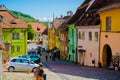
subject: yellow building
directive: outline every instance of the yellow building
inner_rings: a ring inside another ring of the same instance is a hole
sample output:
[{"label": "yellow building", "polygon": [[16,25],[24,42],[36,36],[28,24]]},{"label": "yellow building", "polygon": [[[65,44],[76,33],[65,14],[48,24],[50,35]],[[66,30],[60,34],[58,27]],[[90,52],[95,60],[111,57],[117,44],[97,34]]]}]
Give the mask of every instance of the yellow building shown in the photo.
[{"label": "yellow building", "polygon": [[[120,60],[119,62],[120,50],[120,3],[116,3],[112,4],[100,9],[99,11],[101,22],[101,28],[100,43],[100,63],[102,66],[103,67],[111,66],[109,65],[112,63],[113,63],[117,62],[119,65]],[[116,61],[117,59],[118,57],[118,61]]]},{"label": "yellow building", "polygon": [[54,33],[55,35],[54,24],[51,24],[48,29],[48,50],[53,50],[51,49],[55,48],[55,37]]},{"label": "yellow building", "polygon": [[59,48],[59,36],[55,35],[55,46],[58,50]]},{"label": "yellow building", "polygon": [[64,19],[62,18],[55,18],[54,22],[55,26],[54,24],[55,30],[55,45],[58,50],[60,48],[59,44],[60,46],[59,35],[59,30],[58,29],[60,25],[64,22]]}]

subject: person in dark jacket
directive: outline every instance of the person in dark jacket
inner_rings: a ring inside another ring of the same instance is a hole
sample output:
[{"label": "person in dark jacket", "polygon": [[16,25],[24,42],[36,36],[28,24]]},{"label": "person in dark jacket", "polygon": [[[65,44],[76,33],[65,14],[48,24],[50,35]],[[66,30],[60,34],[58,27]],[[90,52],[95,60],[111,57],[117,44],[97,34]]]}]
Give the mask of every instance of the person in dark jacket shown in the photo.
[{"label": "person in dark jacket", "polygon": [[38,78],[43,78],[43,76],[44,72],[42,63],[39,63],[39,66],[37,67],[36,74],[37,75],[36,80],[38,80]]}]

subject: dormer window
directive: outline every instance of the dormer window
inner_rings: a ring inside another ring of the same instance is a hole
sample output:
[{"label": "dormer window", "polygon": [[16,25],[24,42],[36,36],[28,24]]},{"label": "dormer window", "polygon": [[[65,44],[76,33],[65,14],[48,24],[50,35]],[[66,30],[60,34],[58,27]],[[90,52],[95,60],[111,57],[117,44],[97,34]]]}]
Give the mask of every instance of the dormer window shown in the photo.
[{"label": "dormer window", "polygon": [[40,29],[41,28],[37,27],[37,30],[40,31]]},{"label": "dormer window", "polygon": [[4,22],[4,16],[0,15],[0,21],[1,23]]},{"label": "dormer window", "polygon": [[11,21],[11,24],[18,24],[14,21]]}]

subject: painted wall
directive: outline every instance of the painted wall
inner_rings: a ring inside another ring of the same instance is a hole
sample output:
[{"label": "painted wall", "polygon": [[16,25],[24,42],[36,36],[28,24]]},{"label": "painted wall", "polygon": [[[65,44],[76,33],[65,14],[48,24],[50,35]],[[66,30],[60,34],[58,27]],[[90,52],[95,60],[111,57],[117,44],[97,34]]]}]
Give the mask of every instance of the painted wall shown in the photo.
[{"label": "painted wall", "polygon": [[[107,53],[103,53],[103,49],[106,44],[108,44],[110,46],[112,53],[112,57],[115,56],[120,55],[120,45],[119,46],[120,42],[119,39],[120,41],[120,8],[116,8],[118,9],[113,9],[105,11],[106,12],[102,12],[100,13],[101,23],[101,33],[100,48],[100,60],[103,67],[106,66],[105,61],[103,59],[104,55],[102,55]],[[111,17],[111,31],[106,31],[106,17],[109,17],[107,16]],[[118,52],[119,54],[117,54]]]},{"label": "painted wall", "polygon": [[68,31],[60,30],[59,36],[60,38],[60,53],[62,58],[65,59],[68,57]]},{"label": "painted wall", "polygon": [[101,23],[101,27],[102,25],[101,30],[102,31],[106,31],[106,17],[111,16],[112,19],[111,24],[112,24],[111,31],[120,31],[120,26],[119,28],[120,24],[120,17],[119,19],[120,15],[120,9],[115,9],[113,10],[112,10],[100,13]]},{"label": "painted wall", "polygon": [[76,40],[77,42],[76,37],[77,39],[76,34],[76,29],[74,25],[69,25],[68,34],[68,42],[69,40],[68,45],[69,47],[68,52],[70,56],[68,57],[70,57],[70,61],[75,62],[77,62],[77,55],[76,48],[77,50],[77,46],[76,42],[77,44]]},{"label": "painted wall", "polygon": [[[17,56],[23,54],[27,54],[27,33],[26,29],[3,29],[2,31],[4,39],[4,43],[8,43],[6,42],[10,43],[10,48],[9,53],[11,58],[12,57]],[[20,37],[20,39],[12,39],[12,33],[19,33]],[[20,46],[20,51],[17,51],[17,46]],[[14,53],[12,50],[12,46],[14,46]]]},{"label": "painted wall", "polygon": [[59,48],[59,36],[55,36],[55,45],[58,50]]},{"label": "painted wall", "polygon": [[48,50],[48,36],[47,35],[43,35],[43,45],[42,45],[44,49],[45,47],[45,50]]},{"label": "painted wall", "polygon": [[[83,54],[78,51],[78,63],[82,65],[85,64],[83,65],[91,66],[98,66],[99,56],[99,42],[100,28],[99,26],[79,26],[78,28],[77,26],[78,32],[77,31],[78,37],[78,42],[77,43],[78,45],[77,46],[79,51],[79,49],[83,49],[87,52],[85,52]],[[83,36],[82,35],[82,32],[84,32],[84,39],[79,39],[79,35]],[[89,32],[92,32],[92,40],[89,40]],[[95,32],[98,32],[98,40],[95,39]],[[95,60],[95,65],[92,63],[92,60]],[[83,48],[80,47],[81,45],[82,47]]]},{"label": "painted wall", "polygon": [[53,25],[51,29],[48,29],[48,49],[50,50],[54,48],[55,46],[55,37],[54,32],[55,34],[54,27]]},{"label": "painted wall", "polygon": [[[112,52],[112,56],[117,56],[117,54],[118,52],[120,56],[120,44],[119,46],[120,42],[120,33],[104,32],[101,32],[101,40],[100,44],[101,42],[100,47],[100,61],[103,67],[107,65],[105,64],[104,63],[103,58],[103,54],[106,54],[104,53],[103,52],[104,47],[106,44],[110,46]],[[107,34],[108,37],[107,38],[105,37]]]}]

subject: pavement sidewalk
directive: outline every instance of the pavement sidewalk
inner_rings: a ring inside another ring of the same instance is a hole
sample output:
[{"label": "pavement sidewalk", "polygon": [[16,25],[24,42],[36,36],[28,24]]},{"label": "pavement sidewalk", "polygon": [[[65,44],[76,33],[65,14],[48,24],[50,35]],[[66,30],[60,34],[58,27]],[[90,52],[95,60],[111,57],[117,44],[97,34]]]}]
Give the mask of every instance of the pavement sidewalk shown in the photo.
[{"label": "pavement sidewalk", "polygon": [[[54,62],[52,61],[47,53],[43,53],[41,56],[41,60],[43,64],[44,68],[45,75],[46,74],[47,74],[46,78],[47,76],[47,80],[64,80],[62,79],[61,79],[59,75],[51,70],[54,70],[50,68],[49,65],[50,64],[56,63],[58,62]],[[46,61],[46,54],[48,57],[48,61]]]}]

